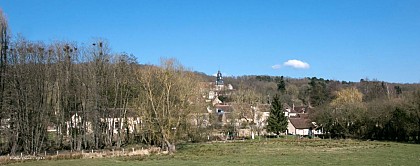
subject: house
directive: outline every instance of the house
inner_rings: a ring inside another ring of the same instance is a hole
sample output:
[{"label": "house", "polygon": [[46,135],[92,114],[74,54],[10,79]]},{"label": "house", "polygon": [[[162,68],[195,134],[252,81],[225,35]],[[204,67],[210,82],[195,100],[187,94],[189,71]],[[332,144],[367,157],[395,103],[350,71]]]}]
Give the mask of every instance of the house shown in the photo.
[{"label": "house", "polygon": [[[126,108],[110,108],[102,110],[103,116],[99,117],[101,123],[107,128],[106,133],[111,133],[117,134],[121,130],[128,130],[129,133],[133,133],[137,126],[137,125],[141,125],[142,122],[140,117],[136,114],[135,110]],[[66,134],[69,135],[71,129],[79,128],[83,127],[83,123],[82,118],[77,112],[72,113],[70,119],[66,123]],[[84,121],[87,132],[92,132],[92,122],[88,121]],[[89,112],[86,116],[92,117],[94,116],[92,112]],[[50,131],[55,131],[54,129]],[[53,127],[48,127],[51,128]]]},{"label": "house", "polygon": [[322,132],[318,127],[315,122],[311,122],[308,115],[303,113],[301,114],[296,115],[298,116],[292,116],[288,118],[288,124],[286,133],[290,135],[302,135],[300,136],[316,135],[321,134]]},{"label": "house", "polygon": [[230,84],[227,85],[227,90],[234,90],[233,86]]},{"label": "house", "polygon": [[254,120],[253,120],[257,126],[259,126],[264,129],[267,124],[267,120],[269,116],[270,112],[270,109],[271,105],[269,104],[260,104],[256,106],[254,107],[252,107],[254,114]]},{"label": "house", "polygon": [[208,99],[211,100],[215,98],[216,96],[216,92],[211,90],[208,92]]},{"label": "house", "polygon": [[[71,117],[70,120],[65,122],[66,126],[66,134],[69,135],[70,135],[71,128],[72,129],[79,129],[84,127],[83,125],[82,118],[76,111]],[[89,133],[93,131],[92,128],[92,123],[87,121],[88,122],[85,122],[85,128],[87,131]],[[46,131],[56,131],[56,129],[51,127],[46,128],[49,129]],[[61,134],[61,131],[60,132]]]},{"label": "house", "polygon": [[188,115],[188,117],[190,124],[195,126],[204,128],[210,126],[211,126],[210,121],[210,115],[212,112],[213,111],[209,108],[207,108],[207,111],[204,111],[196,113],[192,113]]},{"label": "house", "polygon": [[212,102],[213,107],[214,106],[217,105],[222,104],[222,101],[217,97],[216,96]]},{"label": "house", "polygon": [[310,119],[300,118],[289,118],[288,120],[287,133],[291,135],[299,135],[306,136],[311,134],[314,132],[315,126],[308,120]]},{"label": "house", "polygon": [[298,116],[298,114],[307,114],[312,111],[313,111],[310,107],[302,106],[296,107],[295,108],[294,103],[292,107],[288,106],[290,105],[284,104],[283,107],[285,115],[285,116],[289,117]]},{"label": "house", "polygon": [[270,114],[270,110],[271,106],[270,104],[260,104],[252,108],[254,113],[254,117],[253,121],[255,125],[255,128],[257,132],[257,135],[263,135],[267,133],[265,129],[268,123],[267,124],[267,120]]},{"label": "house", "polygon": [[233,110],[232,106],[231,105],[217,104],[213,107],[215,107],[215,112],[217,115],[217,122],[221,124],[222,125],[226,125],[224,124],[230,123],[229,118],[232,115],[230,115]]}]

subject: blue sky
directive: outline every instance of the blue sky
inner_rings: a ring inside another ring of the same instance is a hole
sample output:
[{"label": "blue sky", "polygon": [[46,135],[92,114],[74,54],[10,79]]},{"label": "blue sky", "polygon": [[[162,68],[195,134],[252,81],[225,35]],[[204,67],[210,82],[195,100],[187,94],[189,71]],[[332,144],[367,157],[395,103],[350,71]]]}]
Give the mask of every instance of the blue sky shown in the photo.
[{"label": "blue sky", "polygon": [[108,40],[114,52],[125,52],[134,54],[140,63],[158,64],[161,57],[176,58],[184,65],[194,70],[212,75],[219,69],[227,75],[282,75],[297,78],[314,76],[329,79],[352,81],[358,81],[362,78],[376,79],[391,82],[420,83],[420,0],[414,0],[300,0],[241,0],[235,1],[219,0],[161,0],[110,0],[106,1],[82,0],[1,0],[0,7],[7,16],[13,34],[21,34],[28,39],[49,42],[57,40],[76,41],[80,43],[88,43],[99,37]]}]

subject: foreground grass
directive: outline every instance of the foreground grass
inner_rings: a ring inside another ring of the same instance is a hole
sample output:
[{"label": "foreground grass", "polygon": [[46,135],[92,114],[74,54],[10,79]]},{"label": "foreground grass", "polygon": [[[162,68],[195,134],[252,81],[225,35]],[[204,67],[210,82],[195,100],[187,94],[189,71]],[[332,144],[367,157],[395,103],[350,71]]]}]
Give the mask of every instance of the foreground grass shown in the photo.
[{"label": "foreground grass", "polygon": [[45,165],[58,165],[62,166],[73,165],[102,165],[106,166],[123,165],[420,165],[420,145],[388,142],[345,140],[322,140],[272,139],[266,141],[251,141],[224,143],[212,143],[190,144],[179,146],[178,152],[174,155],[156,155],[145,157],[135,157],[115,158],[93,159],[61,160],[57,161],[40,161],[19,163],[11,164],[15,166],[28,165],[38,166]]}]

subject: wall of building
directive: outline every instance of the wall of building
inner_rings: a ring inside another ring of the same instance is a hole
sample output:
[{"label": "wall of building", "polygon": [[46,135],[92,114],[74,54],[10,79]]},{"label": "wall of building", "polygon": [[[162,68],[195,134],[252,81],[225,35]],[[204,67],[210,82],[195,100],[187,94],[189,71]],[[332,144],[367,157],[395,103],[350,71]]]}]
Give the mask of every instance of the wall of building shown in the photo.
[{"label": "wall of building", "polygon": [[288,120],[287,133],[288,134],[296,135],[296,128],[291,124],[290,120]]}]

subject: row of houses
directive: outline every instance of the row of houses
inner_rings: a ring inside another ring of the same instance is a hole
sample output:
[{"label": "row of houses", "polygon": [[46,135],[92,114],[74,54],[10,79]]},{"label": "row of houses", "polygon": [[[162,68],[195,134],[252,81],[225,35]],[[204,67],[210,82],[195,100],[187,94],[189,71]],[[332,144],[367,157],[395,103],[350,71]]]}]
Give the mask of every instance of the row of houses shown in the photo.
[{"label": "row of houses", "polygon": [[[127,129],[129,133],[133,133],[137,127],[141,125],[142,121],[141,119],[133,109],[125,108],[110,108],[100,111],[104,114],[101,116],[95,116],[102,125],[105,126],[107,130],[104,131],[107,133],[112,133],[116,134],[123,130],[126,131]],[[48,132],[58,132],[62,134],[70,135],[71,129],[78,129],[83,128],[89,133],[93,133],[93,128],[92,119],[88,120],[87,121],[86,117],[94,117],[92,112],[70,112],[70,116],[66,122],[64,127],[57,126],[53,125],[48,126],[47,129]],[[81,115],[85,114],[85,116]]]},{"label": "row of houses", "polygon": [[[256,106],[251,106],[249,111],[253,113],[252,118],[248,118],[240,117],[236,119],[229,118],[229,114],[233,114],[233,111],[240,111],[234,109],[232,105],[222,104],[219,103],[214,106],[214,113],[220,116],[220,121],[223,125],[230,124],[231,119],[232,120],[236,121],[235,125],[240,128],[241,126],[241,122],[245,122],[249,123],[254,124],[255,128],[261,129],[259,133],[264,135],[268,134],[265,129],[268,124],[267,120],[270,114],[270,104],[260,104]],[[310,121],[309,114],[314,110],[308,107],[290,107],[286,104],[283,109],[284,115],[288,117],[288,124],[286,132],[283,134],[304,136],[313,135],[318,135],[322,134],[322,129],[314,122]],[[241,132],[246,134],[241,135],[243,136],[249,136],[252,134],[252,130],[247,132]]]}]

